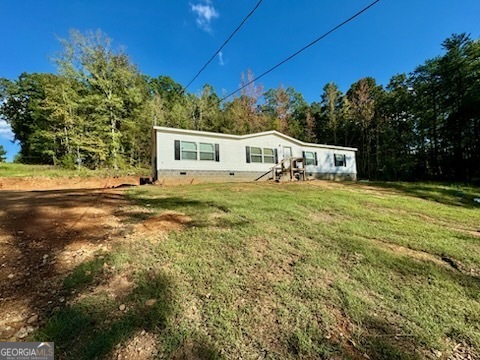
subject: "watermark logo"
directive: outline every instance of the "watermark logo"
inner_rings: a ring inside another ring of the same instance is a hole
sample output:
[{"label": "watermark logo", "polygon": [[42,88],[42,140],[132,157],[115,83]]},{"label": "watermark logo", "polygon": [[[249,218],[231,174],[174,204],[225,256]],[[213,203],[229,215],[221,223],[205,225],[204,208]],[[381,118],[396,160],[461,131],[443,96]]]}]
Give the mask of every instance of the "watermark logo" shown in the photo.
[{"label": "watermark logo", "polygon": [[0,360],[54,360],[54,342],[23,342],[25,343],[17,342],[0,342]]}]

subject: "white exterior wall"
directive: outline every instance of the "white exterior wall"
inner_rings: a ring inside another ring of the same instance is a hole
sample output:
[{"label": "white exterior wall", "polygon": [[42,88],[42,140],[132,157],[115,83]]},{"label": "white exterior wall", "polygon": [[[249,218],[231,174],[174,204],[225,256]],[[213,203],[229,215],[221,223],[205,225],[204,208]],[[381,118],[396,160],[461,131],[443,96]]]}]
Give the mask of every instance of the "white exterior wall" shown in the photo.
[{"label": "white exterior wall", "polygon": [[[156,138],[157,170],[174,170],[185,171],[190,170],[230,171],[267,172],[274,164],[267,163],[246,163],[246,146],[277,149],[279,162],[283,157],[283,146],[292,147],[292,157],[302,157],[302,151],[317,152],[318,166],[311,165],[307,166],[307,173],[352,174],[356,174],[355,149],[336,147],[326,145],[306,144],[305,145],[294,142],[275,133],[265,134],[245,138],[213,133],[192,134],[177,132],[173,129],[165,131],[156,129]],[[180,160],[175,160],[175,140],[210,143],[219,144],[220,161]],[[334,154],[341,154],[346,156],[346,166],[336,167],[334,163]]]}]

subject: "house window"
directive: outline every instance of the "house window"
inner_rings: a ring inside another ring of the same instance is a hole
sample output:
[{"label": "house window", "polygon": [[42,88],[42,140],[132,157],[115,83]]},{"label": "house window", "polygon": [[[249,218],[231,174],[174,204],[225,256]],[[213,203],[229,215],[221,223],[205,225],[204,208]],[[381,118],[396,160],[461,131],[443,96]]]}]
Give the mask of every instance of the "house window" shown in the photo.
[{"label": "house window", "polygon": [[278,154],[276,149],[255,147],[246,146],[246,163],[266,163],[273,164],[278,161]]},{"label": "house window", "polygon": [[264,163],[275,163],[274,149],[266,148],[263,149],[264,157]]},{"label": "house window", "polygon": [[334,154],[334,160],[335,166],[340,167],[346,167],[346,156],[342,154]]},{"label": "house window", "polygon": [[199,159],[201,160],[205,160],[214,161],[215,159],[215,149],[214,144],[208,143],[200,143],[199,146],[200,150]]},{"label": "house window", "polygon": [[305,160],[305,164],[308,165],[316,165],[316,159],[315,161],[316,155],[314,152],[306,151],[304,153]]},{"label": "house window", "polygon": [[252,163],[261,163],[263,162],[262,155],[262,149],[258,147],[251,147],[250,150],[250,158]]},{"label": "house window", "polygon": [[197,143],[193,142],[191,142],[181,141],[181,156],[182,160],[197,160]]},{"label": "house window", "polygon": [[175,140],[174,143],[174,156],[175,160],[202,160],[220,162],[220,148],[219,144],[205,143],[201,143],[185,141]]}]

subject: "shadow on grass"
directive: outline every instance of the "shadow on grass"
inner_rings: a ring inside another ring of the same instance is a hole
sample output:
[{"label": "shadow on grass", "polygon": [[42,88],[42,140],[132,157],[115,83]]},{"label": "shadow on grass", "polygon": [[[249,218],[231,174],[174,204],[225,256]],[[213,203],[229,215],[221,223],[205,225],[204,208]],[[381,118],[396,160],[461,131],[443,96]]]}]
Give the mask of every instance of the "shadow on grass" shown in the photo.
[{"label": "shadow on grass", "polygon": [[[133,224],[142,222],[156,215],[156,212],[174,211],[183,213],[194,218],[185,227],[208,228],[212,227],[230,229],[251,225],[251,220],[232,212],[227,206],[211,201],[203,201],[188,199],[180,197],[148,198],[143,195],[130,195],[130,199],[134,201],[137,205],[149,210],[149,212],[128,212],[129,218],[125,221]],[[213,219],[208,216],[215,213],[221,215]]]},{"label": "shadow on grass", "polygon": [[[439,344],[437,339],[450,339],[459,343],[464,342],[478,346],[479,340],[480,322],[477,308],[480,300],[480,278],[474,274],[466,273],[449,264],[411,257],[407,254],[397,253],[377,247],[375,243],[360,241],[357,245],[353,239],[339,251],[362,254],[358,261],[343,264],[354,280],[346,286],[340,282],[333,284],[342,308],[350,319],[356,318],[359,329],[361,350],[372,359],[416,359],[425,358],[423,354],[434,355],[433,351],[438,345],[439,349],[446,344]],[[361,289],[362,285],[371,291],[373,296],[368,296],[369,301],[374,301],[375,307],[365,306]]]},{"label": "shadow on grass", "polygon": [[134,195],[135,196],[130,195],[130,199],[134,201],[139,205],[149,208],[153,210],[174,210],[191,211],[195,212],[208,210],[209,211],[215,210],[220,211],[224,213],[228,213],[231,211],[227,207],[221,204],[216,203],[212,201],[203,201],[187,199],[182,197],[174,197],[152,198],[148,198],[142,195],[138,196]]},{"label": "shadow on grass", "polygon": [[393,326],[385,320],[377,317],[368,316],[364,321],[364,326],[369,329],[370,336],[366,336],[362,341],[361,345],[365,350],[371,359],[407,360],[417,360],[421,359],[420,355],[416,352],[415,346],[416,347],[415,337],[413,336],[402,334],[397,334]]},{"label": "shadow on grass", "polygon": [[[112,353],[118,344],[122,344],[137,333],[144,331],[157,335],[158,340],[157,351],[171,358],[191,358],[182,356],[183,353],[190,354],[199,359],[213,359],[220,358],[218,351],[204,339],[193,331],[186,337],[175,328],[174,321],[176,310],[173,299],[175,286],[172,279],[163,273],[144,272],[136,278],[134,289],[123,299],[96,298],[93,300],[87,297],[77,302],[76,301],[55,313],[48,321],[34,336],[37,341],[54,341],[57,359],[86,359],[103,358]],[[78,271],[83,271],[88,268],[96,269],[98,264],[93,260],[91,266],[81,265]],[[86,285],[86,280],[77,284],[81,287]],[[118,308],[121,304],[125,305],[126,309]],[[70,286],[74,284],[67,281]]]},{"label": "shadow on grass", "polygon": [[454,187],[454,185],[441,184],[415,183],[389,182],[369,182],[361,184],[363,185],[396,190],[405,194],[427,200],[452,206],[459,206],[467,208],[480,208],[480,204],[474,201],[475,198],[480,198],[480,188],[472,187]]}]

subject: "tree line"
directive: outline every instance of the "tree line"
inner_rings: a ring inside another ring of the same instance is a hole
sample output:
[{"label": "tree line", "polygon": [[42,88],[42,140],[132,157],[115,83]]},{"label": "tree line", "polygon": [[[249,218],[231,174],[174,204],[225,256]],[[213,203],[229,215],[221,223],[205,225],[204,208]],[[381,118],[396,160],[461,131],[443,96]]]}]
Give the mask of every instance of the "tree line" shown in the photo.
[{"label": "tree line", "polygon": [[343,94],[334,82],[324,85],[318,101],[308,104],[302,95],[292,87],[265,90],[262,86],[253,82],[254,76],[250,70],[241,75],[242,90],[235,97],[222,101],[211,85],[204,85],[199,93],[184,92],[183,86],[168,76],[149,77],[141,73],[123,50],[113,48],[110,39],[100,32],[83,34],[72,30],[69,39],[61,41],[63,51],[54,60],[58,70],[56,74],[44,73],[23,73],[15,80],[0,78],[0,116],[10,124],[21,149],[16,161],[41,164],[57,164],[67,167],[83,166],[91,168],[111,167],[118,168],[148,166],[150,161],[152,125],[237,134],[244,134],[274,129],[303,141],[357,147],[358,177],[383,180],[474,180],[480,177],[480,42],[465,34],[454,34],[442,43],[443,54],[425,61],[410,73],[394,75],[386,86],[379,85],[372,77],[359,79]]}]

